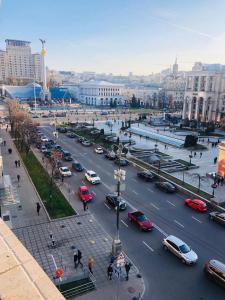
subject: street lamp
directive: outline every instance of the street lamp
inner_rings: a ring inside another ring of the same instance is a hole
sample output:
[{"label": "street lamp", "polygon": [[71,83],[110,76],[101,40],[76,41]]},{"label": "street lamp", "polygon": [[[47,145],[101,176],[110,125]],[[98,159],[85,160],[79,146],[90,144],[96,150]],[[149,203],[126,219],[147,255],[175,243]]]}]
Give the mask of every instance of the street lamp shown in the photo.
[{"label": "street lamp", "polygon": [[[119,166],[117,170],[114,170],[114,179],[117,180],[117,193],[118,199],[119,201],[119,199],[121,192],[121,181],[123,181],[125,180],[126,172],[120,168],[120,161],[122,153],[123,148],[123,144],[119,144],[117,152],[117,156],[119,161]],[[119,237],[119,213],[120,211],[119,202],[118,200],[117,202],[117,208],[116,206],[117,213],[117,217],[116,228],[117,228],[116,232],[116,236],[113,240],[112,245],[112,254],[115,258],[116,257],[120,254],[122,248],[122,244]]]}]

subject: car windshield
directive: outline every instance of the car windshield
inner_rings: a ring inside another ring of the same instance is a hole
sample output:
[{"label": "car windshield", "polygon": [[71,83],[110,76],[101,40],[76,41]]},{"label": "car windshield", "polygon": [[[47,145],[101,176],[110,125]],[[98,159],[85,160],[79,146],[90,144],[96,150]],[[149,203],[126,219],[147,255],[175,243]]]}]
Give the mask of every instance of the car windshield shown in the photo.
[{"label": "car windshield", "polygon": [[191,251],[190,247],[188,245],[184,244],[179,247],[179,248],[181,252],[185,254]]},{"label": "car windshield", "polygon": [[64,168],[62,169],[64,172],[68,172],[70,170],[68,168]]},{"label": "car windshield", "polygon": [[201,204],[202,207],[206,207],[206,204],[204,203]]},{"label": "car windshield", "polygon": [[147,217],[144,215],[140,215],[137,217],[138,221],[141,221],[142,222],[147,220]]},{"label": "car windshield", "polygon": [[75,165],[77,168],[81,168],[81,164],[77,163],[79,164],[75,164]]},{"label": "car windshield", "polygon": [[92,174],[89,176],[93,177],[97,177],[97,175],[96,174]]},{"label": "car windshield", "polygon": [[83,190],[81,191],[82,195],[89,195],[89,191],[87,190]]}]

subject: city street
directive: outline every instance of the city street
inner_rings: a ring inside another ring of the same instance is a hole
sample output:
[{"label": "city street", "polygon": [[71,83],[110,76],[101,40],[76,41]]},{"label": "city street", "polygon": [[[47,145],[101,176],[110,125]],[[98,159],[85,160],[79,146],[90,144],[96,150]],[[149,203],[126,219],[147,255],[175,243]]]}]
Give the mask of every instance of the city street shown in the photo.
[{"label": "city street", "polygon": [[[137,169],[131,166],[124,168],[127,172],[125,181],[126,189],[122,194],[128,205],[128,209],[120,214],[120,237],[126,252],[138,267],[145,281],[146,287],[146,292],[144,298],[145,300],[153,299],[200,299],[209,300],[213,299],[217,300],[224,299],[225,293],[223,289],[207,279],[203,272],[204,263],[212,257],[225,262],[225,247],[224,228],[217,224],[209,221],[208,214],[198,213],[184,206],[185,195],[179,194],[167,194],[156,189],[153,183],[147,183],[140,180],[136,177]],[[74,193],[70,203],[79,203],[82,208],[82,204],[78,198],[77,193],[79,185],[87,185],[94,196],[94,200],[89,204],[89,208],[99,222],[113,238],[116,232],[116,215],[115,210],[108,206],[105,202],[105,195],[114,189],[116,183],[113,177],[113,172],[118,167],[111,161],[106,160],[103,155],[94,154],[93,147],[85,147],[73,139],[71,139],[60,133],[57,143],[70,152],[74,158],[81,162],[86,169],[93,170],[100,176],[102,181],[100,185],[93,186],[85,181],[84,176],[84,172],[80,173],[74,173],[72,177],[64,179]],[[197,265],[191,266],[186,266],[169,252],[164,250],[162,246],[162,239],[170,233],[182,239],[198,254],[199,258]],[[134,225],[129,223],[127,216],[127,212],[136,209],[143,211],[153,222],[155,226],[154,230],[148,233],[140,232]],[[39,127],[48,137],[52,137],[53,127],[49,126]],[[64,165],[71,166],[70,162]]]}]

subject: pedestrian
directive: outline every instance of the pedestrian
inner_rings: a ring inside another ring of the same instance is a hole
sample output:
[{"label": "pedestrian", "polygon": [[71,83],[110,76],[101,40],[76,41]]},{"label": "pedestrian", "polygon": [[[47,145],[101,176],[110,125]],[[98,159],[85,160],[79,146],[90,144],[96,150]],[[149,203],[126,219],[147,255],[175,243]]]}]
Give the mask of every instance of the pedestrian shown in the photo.
[{"label": "pedestrian", "polygon": [[17,169],[17,164],[18,164],[17,160],[15,160],[15,165]]},{"label": "pedestrian", "polygon": [[77,255],[78,257],[78,262],[77,266],[80,265],[81,265],[82,269],[83,267],[83,263],[81,262],[82,256],[82,252],[78,249]]},{"label": "pedestrian", "polygon": [[224,182],[224,177],[222,175],[221,180],[221,186],[223,186]]},{"label": "pedestrian", "polygon": [[5,147],[6,145],[6,141],[4,139],[3,144]]},{"label": "pedestrian", "polygon": [[20,160],[17,161],[18,167],[20,167]]},{"label": "pedestrian", "polygon": [[62,184],[64,181],[64,176],[62,174],[61,179]]},{"label": "pedestrian", "polygon": [[215,165],[217,161],[217,157],[215,157],[214,159],[214,163]]},{"label": "pedestrian", "polygon": [[108,268],[107,269],[107,273],[109,281],[110,280],[112,280],[112,276],[113,272],[112,264],[109,264]]},{"label": "pedestrian", "polygon": [[51,240],[53,239],[53,235],[52,231],[50,231],[49,236]]},{"label": "pedestrian", "polygon": [[53,237],[52,240],[52,248],[55,248],[55,241]]},{"label": "pedestrian", "polygon": [[200,152],[200,159],[202,156],[202,152]]},{"label": "pedestrian", "polygon": [[166,151],[166,143],[164,147],[165,149]]},{"label": "pedestrian", "polygon": [[17,176],[18,184],[20,181],[20,175],[18,173]]},{"label": "pedestrian", "polygon": [[91,274],[93,274],[93,270],[94,260],[92,257],[93,256],[88,256],[88,268]]},{"label": "pedestrian", "polygon": [[8,123],[6,127],[6,133],[8,130]]},{"label": "pedestrian", "polygon": [[85,212],[88,208],[88,206],[87,201],[83,201],[83,208]]},{"label": "pedestrian", "polygon": [[196,154],[198,153],[194,152],[194,157],[196,157]]},{"label": "pedestrian", "polygon": [[78,254],[76,249],[75,248],[73,256],[74,258],[74,268],[76,269],[77,268]]},{"label": "pedestrian", "polygon": [[42,157],[42,161],[44,164],[44,157]]},{"label": "pedestrian", "polygon": [[36,205],[37,213],[39,217],[39,211],[40,213],[41,206],[39,202],[37,202]]},{"label": "pedestrian", "polygon": [[8,153],[11,154],[12,153],[12,149],[10,148],[8,148]]},{"label": "pedestrian", "polygon": [[127,262],[125,263],[126,277],[127,282],[129,279],[129,273],[131,266],[131,264]]},{"label": "pedestrian", "polygon": [[221,181],[221,179],[219,175],[217,179],[218,187]]}]

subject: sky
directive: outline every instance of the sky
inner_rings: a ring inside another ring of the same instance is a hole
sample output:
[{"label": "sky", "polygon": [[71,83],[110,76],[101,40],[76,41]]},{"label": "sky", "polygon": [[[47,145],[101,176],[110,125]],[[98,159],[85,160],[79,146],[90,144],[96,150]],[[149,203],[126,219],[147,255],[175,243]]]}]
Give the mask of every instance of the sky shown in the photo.
[{"label": "sky", "polygon": [[41,45],[38,38],[45,39],[47,52],[46,61],[49,68],[57,70],[66,70],[78,72],[87,71],[94,71],[100,73],[128,74],[129,71],[139,75],[145,75],[160,71],[169,67],[173,64],[177,55],[179,68],[183,70],[190,70],[195,61],[201,61],[205,63],[220,63],[225,64],[225,0],[108,0],[0,0],[0,48],[5,49],[4,39],[18,39],[32,41],[32,52],[39,52]]}]

